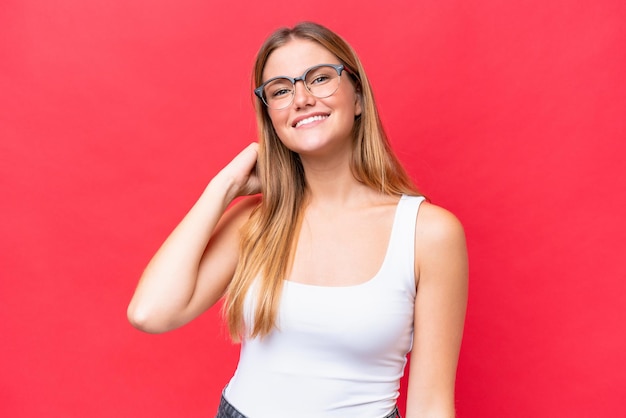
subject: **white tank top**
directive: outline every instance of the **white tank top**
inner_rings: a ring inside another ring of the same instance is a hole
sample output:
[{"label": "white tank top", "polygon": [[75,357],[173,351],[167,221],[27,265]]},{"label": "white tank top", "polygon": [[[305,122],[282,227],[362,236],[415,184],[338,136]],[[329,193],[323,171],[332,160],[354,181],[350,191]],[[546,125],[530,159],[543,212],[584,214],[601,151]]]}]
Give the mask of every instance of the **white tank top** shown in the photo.
[{"label": "white tank top", "polygon": [[[249,418],[381,418],[393,411],[399,392],[399,381],[403,374],[407,354],[412,347],[414,306],[416,291],[414,268],[414,248],[416,215],[423,197],[402,196],[397,207],[386,255],[379,271],[372,279],[359,285],[340,287],[315,286],[285,281],[278,317],[278,327],[264,338],[244,339],[236,372],[224,392],[225,398],[237,409]],[[249,322],[254,309],[254,298],[249,293],[245,304],[246,317]]]}]

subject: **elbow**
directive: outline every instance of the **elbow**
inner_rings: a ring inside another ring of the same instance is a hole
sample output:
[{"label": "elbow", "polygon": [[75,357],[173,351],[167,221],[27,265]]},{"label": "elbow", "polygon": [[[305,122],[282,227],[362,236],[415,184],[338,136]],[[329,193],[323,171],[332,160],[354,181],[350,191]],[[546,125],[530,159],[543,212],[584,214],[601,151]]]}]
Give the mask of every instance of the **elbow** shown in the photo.
[{"label": "elbow", "polygon": [[155,334],[163,333],[168,331],[173,328],[159,319],[156,313],[144,308],[135,306],[131,303],[127,310],[127,318],[130,324],[135,328],[146,333]]}]

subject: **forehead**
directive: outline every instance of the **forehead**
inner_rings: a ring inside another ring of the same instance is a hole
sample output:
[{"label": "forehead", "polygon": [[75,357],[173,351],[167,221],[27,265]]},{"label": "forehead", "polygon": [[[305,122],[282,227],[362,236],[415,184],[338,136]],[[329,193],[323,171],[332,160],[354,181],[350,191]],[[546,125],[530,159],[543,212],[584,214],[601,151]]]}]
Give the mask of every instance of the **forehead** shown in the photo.
[{"label": "forehead", "polygon": [[263,81],[273,77],[286,75],[293,77],[299,76],[307,69],[315,65],[327,63],[334,64],[341,64],[336,56],[318,43],[313,41],[300,39],[292,39],[286,44],[274,50],[269,56],[265,64],[263,71]]}]

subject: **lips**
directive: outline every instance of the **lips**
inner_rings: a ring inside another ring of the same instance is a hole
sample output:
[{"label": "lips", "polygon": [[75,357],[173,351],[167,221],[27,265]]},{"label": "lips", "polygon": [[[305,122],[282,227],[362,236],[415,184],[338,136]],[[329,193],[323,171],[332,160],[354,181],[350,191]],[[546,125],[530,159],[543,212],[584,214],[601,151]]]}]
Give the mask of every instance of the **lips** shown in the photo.
[{"label": "lips", "polygon": [[329,117],[329,114],[315,114],[317,115],[312,115],[301,118],[296,119],[293,124],[292,127],[296,128],[318,121],[323,120]]}]

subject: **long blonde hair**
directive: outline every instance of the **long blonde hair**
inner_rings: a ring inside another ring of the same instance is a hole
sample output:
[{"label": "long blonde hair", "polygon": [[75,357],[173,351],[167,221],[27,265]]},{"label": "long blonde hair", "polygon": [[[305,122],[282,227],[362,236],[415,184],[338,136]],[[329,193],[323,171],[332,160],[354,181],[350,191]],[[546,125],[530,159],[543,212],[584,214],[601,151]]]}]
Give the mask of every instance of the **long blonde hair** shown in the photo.
[{"label": "long blonde hair", "polygon": [[[256,99],[255,105],[258,129],[259,149],[257,171],[262,187],[262,201],[243,228],[238,266],[225,295],[224,312],[231,337],[238,342],[244,335],[251,337],[264,337],[275,327],[283,282],[295,251],[295,243],[302,219],[305,202],[306,182],[304,170],[298,155],[285,147],[276,134],[266,107],[260,99]],[[420,194],[390,148],[378,114],[370,84],[358,56],[346,41],[325,27],[311,22],[303,22],[292,28],[281,28],[268,37],[258,53],[254,68],[253,88],[261,84],[263,70],[268,58],[273,51],[294,39],[304,39],[316,42],[332,53],[343,63],[361,95],[363,113],[355,119],[353,130],[353,146],[351,169],[356,179],[366,185],[387,195]],[[254,322],[247,331],[244,322],[244,300],[252,284],[258,277]]]}]

